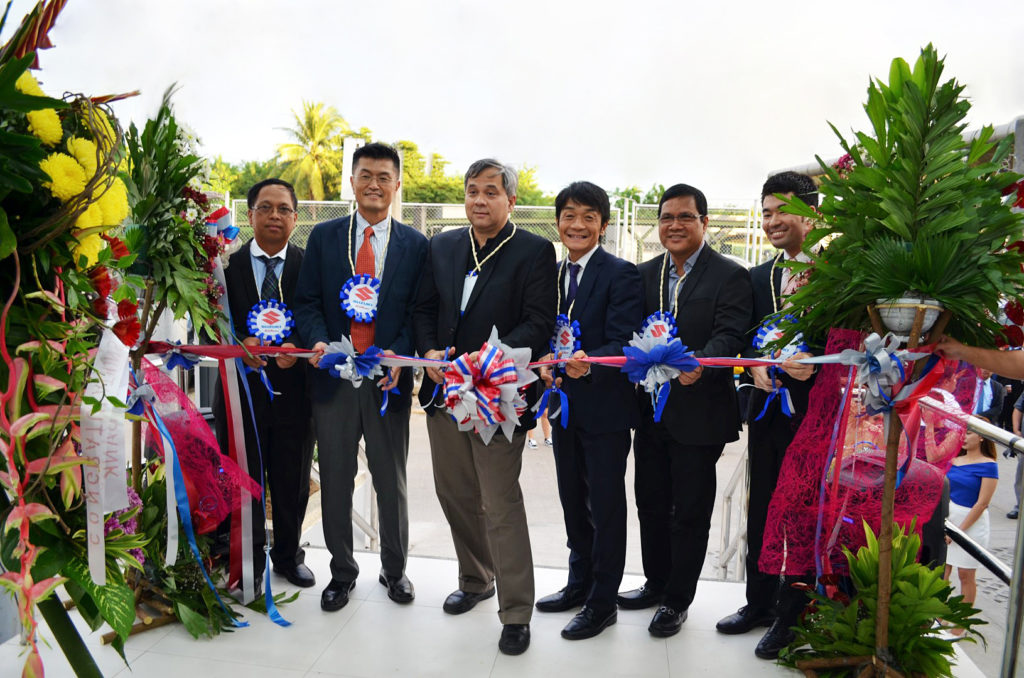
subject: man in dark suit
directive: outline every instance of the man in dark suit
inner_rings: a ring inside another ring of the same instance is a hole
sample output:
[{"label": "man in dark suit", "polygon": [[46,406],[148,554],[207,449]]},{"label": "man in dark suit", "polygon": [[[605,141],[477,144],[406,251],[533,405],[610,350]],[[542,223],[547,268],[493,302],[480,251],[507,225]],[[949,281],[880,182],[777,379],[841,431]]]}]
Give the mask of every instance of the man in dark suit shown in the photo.
[{"label": "man in dark suit", "polygon": [[[296,586],[309,587],[315,584],[313,573],[304,564],[304,553],[298,543],[308,499],[313,447],[313,433],[307,389],[307,366],[290,356],[266,360],[248,355],[242,361],[253,370],[263,369],[275,392],[273,399],[257,373],[252,371],[246,376],[258,433],[258,445],[247,403],[242,405],[248,473],[258,480],[264,470],[273,504],[273,545],[270,552],[274,570]],[[247,326],[249,311],[262,300],[277,299],[292,308],[303,255],[303,250],[287,242],[296,224],[297,201],[292,185],[279,179],[266,179],[254,185],[247,194],[248,214],[255,237],[230,257],[225,273],[228,301],[235,335],[247,346],[259,345],[260,341]],[[221,386],[218,381],[214,401],[217,439],[223,452],[227,455],[229,435]],[[261,520],[253,520],[253,544],[257,579],[262,575],[264,561],[265,527]],[[253,516],[263,515],[258,502],[254,501]],[[292,340],[281,345],[294,347]]]},{"label": "man in dark suit", "polygon": [[[773,658],[793,639],[790,630],[806,603],[805,594],[789,586],[796,579],[761,573],[758,567],[769,503],[776,486],[785,454],[805,415],[813,382],[814,367],[787,361],[774,379],[765,367],[748,368],[754,383],[748,411],[749,504],[747,517],[746,604],[737,612],[717,622],[717,631],[727,634],[740,634],[762,626],[771,626],[754,650],[760,658]],[[785,309],[786,299],[800,284],[803,277],[782,264],[786,261],[811,261],[801,250],[806,235],[814,225],[811,221],[782,211],[785,201],[775,195],[797,196],[807,204],[817,207],[818,195],[813,179],[791,171],[771,176],[762,187],[763,229],[769,241],[780,253],[750,271],[754,297],[754,325],[751,336],[773,315]],[[792,418],[783,414],[780,397],[773,398],[765,410],[766,403],[777,386],[785,387],[791,396],[794,409]],[[758,357],[758,352],[748,343],[747,357]]]},{"label": "man in dark suit", "polygon": [[[606,252],[599,244],[611,217],[607,192],[590,182],[574,182],[559,193],[555,201],[556,221],[567,256],[559,269],[559,318],[579,323],[579,350],[566,341],[558,357],[571,356],[564,368],[565,378],[556,376],[556,383],[568,395],[568,426],[553,425],[553,437],[557,479],[570,551],[568,584],[559,592],[543,597],[535,603],[539,611],[559,612],[583,605],[582,609],[561,632],[563,637],[572,640],[594,637],[617,620],[616,595],[624,570],[626,542],[626,496],[624,482],[631,430],[639,424],[639,410],[633,386],[619,369],[582,362],[587,356],[618,356],[640,326],[643,307],[642,284],[636,266]],[[555,335],[570,337],[564,326],[558,324]],[[551,381],[550,370],[544,369],[545,381]]]},{"label": "man in dark suit", "polygon": [[[411,355],[414,347],[409,318],[427,250],[426,237],[389,217],[389,209],[400,184],[400,159],[393,147],[373,142],[354,152],[352,184],[358,208],[354,215],[316,225],[310,237],[299,280],[296,307],[297,328],[304,341],[321,355],[310,360],[316,366],[329,343],[350,335],[355,351],[362,353],[373,344],[388,353]],[[407,603],[414,599],[414,587],[405,574],[408,551],[408,516],[406,474],[412,382],[412,371],[393,367],[379,383],[364,379],[358,388],[317,368],[311,375],[311,397],[318,441],[325,541],[331,556],[331,582],[322,593],[321,608],[332,612],[345,606],[359,571],[353,556],[352,497],[360,437],[364,440],[366,457],[378,502],[382,568],[378,579],[394,602]],[[350,280],[361,274],[379,280],[379,292],[373,318],[358,314],[352,319],[343,310],[340,296]],[[391,390],[386,414],[381,415],[383,392],[378,386]]]},{"label": "man in dark suit", "polygon": [[[556,300],[556,273],[554,249],[550,242],[514,225],[509,218],[516,202],[517,173],[492,158],[473,163],[465,175],[465,207],[471,227],[437,234],[431,241],[414,317],[418,353],[430,359],[478,352],[495,327],[501,340],[512,348],[530,348],[534,359],[546,353],[554,325]],[[487,445],[475,431],[460,431],[455,422],[443,410],[443,394],[436,399],[434,385],[443,383],[443,372],[430,368],[418,395],[429,416],[427,420],[437,496],[450,526],[459,563],[459,589],[448,596],[443,607],[448,614],[462,614],[494,594],[496,582],[502,631],[498,649],[507,654],[518,654],[527,650],[534,595],[532,555],[519,477],[527,430],[536,424],[528,414],[523,416],[511,442],[499,430]],[[533,388],[526,401],[536,400]]]},{"label": "man in dark suit", "polygon": [[[715,465],[727,443],[738,439],[739,417],[737,398],[731,369],[699,367],[672,382],[660,423],[654,421],[654,409],[649,396],[641,391],[641,422],[634,438],[636,500],[641,530],[641,549],[646,582],[641,587],[618,595],[619,606],[629,609],[640,609],[661,603],[648,629],[653,636],[668,637],[678,632],[687,615],[705,557],[716,490]],[[644,314],[671,313],[678,324],[678,338],[698,357],[734,357],[744,348],[751,321],[752,295],[748,270],[712,250],[703,240],[708,224],[706,197],[700,190],[682,183],[667,188],[659,203],[659,237],[667,252],[639,265],[645,296]]]}]

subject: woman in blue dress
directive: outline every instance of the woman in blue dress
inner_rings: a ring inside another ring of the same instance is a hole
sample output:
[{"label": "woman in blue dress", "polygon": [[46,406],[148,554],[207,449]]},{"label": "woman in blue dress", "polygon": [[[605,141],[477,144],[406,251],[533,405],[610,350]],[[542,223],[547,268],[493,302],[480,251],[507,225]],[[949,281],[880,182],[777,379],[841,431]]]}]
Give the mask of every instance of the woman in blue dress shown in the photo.
[{"label": "woman in blue dress", "polygon": [[[956,525],[981,546],[988,548],[989,538],[989,513],[987,509],[995,491],[998,477],[997,453],[993,442],[969,430],[964,439],[964,444],[959,456],[955,458],[947,473],[950,489],[949,521]],[[960,584],[960,590],[965,602],[973,604],[976,597],[976,582],[975,575],[979,562],[947,537],[948,549],[944,577],[949,580],[953,568],[957,567]]]}]

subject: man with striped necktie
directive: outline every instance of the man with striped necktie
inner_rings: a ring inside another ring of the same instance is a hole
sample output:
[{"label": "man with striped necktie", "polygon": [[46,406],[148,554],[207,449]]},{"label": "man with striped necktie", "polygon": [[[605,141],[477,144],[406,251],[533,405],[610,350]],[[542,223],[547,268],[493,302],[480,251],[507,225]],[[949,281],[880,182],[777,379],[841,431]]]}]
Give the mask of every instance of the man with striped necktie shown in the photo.
[{"label": "man with striped necktie", "polygon": [[[255,480],[265,471],[269,493],[273,502],[273,546],[270,553],[274,571],[296,586],[310,587],[315,584],[314,575],[304,563],[304,553],[300,546],[300,534],[309,494],[309,480],[313,449],[313,432],[307,388],[307,366],[289,355],[268,360],[248,355],[242,359],[251,372],[246,375],[254,416],[250,416],[247,405],[242,406],[248,469]],[[260,303],[279,302],[288,307],[293,305],[304,250],[288,242],[297,222],[297,200],[291,183],[272,177],[255,184],[247,194],[249,220],[255,237],[230,257],[224,277],[235,336],[248,346],[260,345],[262,340],[255,336],[248,322],[250,310]],[[265,530],[259,501],[253,501],[253,545],[256,580],[260,579],[264,569]],[[217,435],[222,451],[227,454],[229,436],[221,388],[217,385],[214,402]],[[283,337],[282,346],[294,347],[295,337]],[[274,391],[273,398],[261,376],[261,370]]]}]

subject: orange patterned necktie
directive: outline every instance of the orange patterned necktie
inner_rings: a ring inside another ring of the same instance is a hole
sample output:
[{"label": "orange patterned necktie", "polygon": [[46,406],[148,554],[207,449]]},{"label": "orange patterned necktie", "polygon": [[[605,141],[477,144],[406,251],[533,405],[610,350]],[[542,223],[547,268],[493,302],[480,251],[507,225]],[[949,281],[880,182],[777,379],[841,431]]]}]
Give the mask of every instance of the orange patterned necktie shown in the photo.
[{"label": "orange patterned necktie", "polygon": [[[356,275],[363,274],[375,277],[375,259],[371,241],[374,229],[368,225],[364,230],[364,240],[357,253],[356,262]],[[365,323],[352,320],[350,324],[350,331],[354,349],[361,354],[374,343],[374,322]]]}]

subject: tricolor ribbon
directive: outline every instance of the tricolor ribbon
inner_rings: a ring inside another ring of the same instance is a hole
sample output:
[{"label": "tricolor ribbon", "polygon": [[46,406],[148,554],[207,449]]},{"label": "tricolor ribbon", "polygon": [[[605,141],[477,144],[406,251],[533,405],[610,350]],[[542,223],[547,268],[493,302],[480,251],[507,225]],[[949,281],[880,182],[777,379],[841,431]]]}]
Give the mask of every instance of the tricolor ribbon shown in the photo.
[{"label": "tricolor ribbon", "polygon": [[215,230],[215,234],[220,237],[227,244],[233,242],[237,237],[240,229],[232,224],[231,216],[231,212],[226,206],[222,206],[216,211],[207,217],[205,221],[208,230]]},{"label": "tricolor ribbon", "polygon": [[499,428],[511,442],[520,417],[526,410],[526,402],[519,393],[519,389],[537,380],[537,375],[528,369],[531,350],[527,348],[513,348],[501,343],[496,328],[492,328],[491,335],[478,352],[475,360],[471,360],[469,354],[464,354],[451,363],[451,368],[446,372],[444,385],[445,405],[462,431],[475,430],[487,445]]}]

